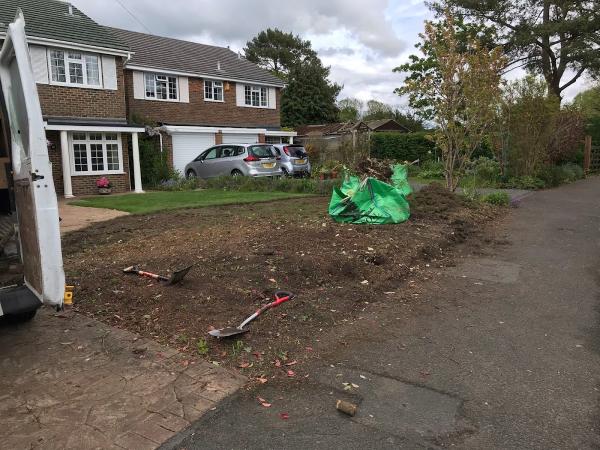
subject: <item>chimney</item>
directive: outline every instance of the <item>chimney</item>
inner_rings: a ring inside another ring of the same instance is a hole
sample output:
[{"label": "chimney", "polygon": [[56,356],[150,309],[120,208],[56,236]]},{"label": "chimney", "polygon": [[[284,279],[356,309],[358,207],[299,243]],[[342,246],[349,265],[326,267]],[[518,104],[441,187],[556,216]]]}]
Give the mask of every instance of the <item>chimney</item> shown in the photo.
[{"label": "chimney", "polygon": [[72,4],[68,3],[68,11],[69,15],[73,15],[73,8]]},{"label": "chimney", "polygon": [[221,65],[220,61],[217,61],[217,70],[220,71],[221,71]]}]

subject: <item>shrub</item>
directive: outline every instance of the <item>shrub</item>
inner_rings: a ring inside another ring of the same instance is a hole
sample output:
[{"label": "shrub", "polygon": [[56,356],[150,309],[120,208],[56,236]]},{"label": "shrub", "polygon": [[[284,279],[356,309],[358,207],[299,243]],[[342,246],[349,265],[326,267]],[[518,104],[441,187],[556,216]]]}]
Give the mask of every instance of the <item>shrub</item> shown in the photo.
[{"label": "shrub", "polygon": [[513,177],[509,179],[506,183],[503,183],[503,187],[508,188],[522,189],[533,190],[542,189],[546,187],[545,181],[537,177],[526,175],[519,177]]},{"label": "shrub", "polygon": [[383,132],[381,133],[373,133],[371,136],[371,157],[381,159],[392,159],[411,162],[417,160],[425,161],[435,158],[436,152],[436,147],[434,141],[428,137],[428,132],[401,133],[395,132]]},{"label": "shrub", "polygon": [[427,161],[422,164],[421,169],[419,173],[419,177],[425,179],[442,179],[445,177],[444,172],[444,164],[441,162],[431,161]]},{"label": "shrub", "polygon": [[499,206],[508,206],[510,202],[510,197],[507,193],[503,192],[495,192],[486,195],[481,198],[483,202]]},{"label": "shrub", "polygon": [[160,152],[158,142],[156,138],[145,136],[141,136],[139,139],[140,165],[142,181],[143,185],[153,187],[157,186],[163,181],[171,179],[173,175],[172,171],[169,169],[167,159],[167,151]]},{"label": "shrub", "polygon": [[155,187],[155,189],[165,191],[183,191],[196,189],[198,186],[198,179],[194,178],[186,178],[182,176],[179,172],[175,171],[171,171],[169,176],[163,181]]},{"label": "shrub", "polygon": [[560,166],[545,166],[539,170],[537,176],[545,182],[546,186],[551,187],[559,186],[561,184],[571,182],[583,178],[583,170],[581,166],[572,163],[568,163]]},{"label": "shrub", "polygon": [[492,187],[497,185],[501,177],[500,163],[493,159],[485,157],[480,157],[472,162],[468,170],[468,174],[474,176],[479,184],[483,186],[488,186]]}]

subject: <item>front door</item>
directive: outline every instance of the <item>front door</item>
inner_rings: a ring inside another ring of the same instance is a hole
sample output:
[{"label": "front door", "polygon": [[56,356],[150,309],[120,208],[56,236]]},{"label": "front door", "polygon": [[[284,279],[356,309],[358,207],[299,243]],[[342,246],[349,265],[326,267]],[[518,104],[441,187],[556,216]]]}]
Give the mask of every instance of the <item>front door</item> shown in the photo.
[{"label": "front door", "polygon": [[63,305],[65,279],[62,260],[58,209],[40,104],[30,62],[23,16],[20,12],[14,22],[9,25],[0,54],[0,81],[10,137],[11,155],[14,188],[24,272],[25,285],[43,302],[54,305]]}]

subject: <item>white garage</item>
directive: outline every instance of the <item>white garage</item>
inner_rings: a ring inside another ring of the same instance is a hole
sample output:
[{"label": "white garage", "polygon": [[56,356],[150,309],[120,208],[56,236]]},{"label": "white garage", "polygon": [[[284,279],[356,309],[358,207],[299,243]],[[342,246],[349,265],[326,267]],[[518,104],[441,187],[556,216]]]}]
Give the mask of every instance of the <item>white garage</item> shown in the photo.
[{"label": "white garage", "polygon": [[182,174],[184,174],[184,169],[186,165],[197,157],[202,152],[215,144],[215,134],[214,133],[173,133],[172,136],[173,158],[173,163],[174,169],[179,171]]},{"label": "white garage", "polygon": [[227,133],[223,133],[223,144],[247,144],[258,143],[258,134]]}]

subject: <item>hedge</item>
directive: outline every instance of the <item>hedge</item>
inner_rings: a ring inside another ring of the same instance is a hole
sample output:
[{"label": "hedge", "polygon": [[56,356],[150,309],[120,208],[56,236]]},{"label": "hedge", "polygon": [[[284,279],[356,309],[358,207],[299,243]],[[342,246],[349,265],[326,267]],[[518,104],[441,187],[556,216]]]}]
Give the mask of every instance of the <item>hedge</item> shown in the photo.
[{"label": "hedge", "polygon": [[436,147],[434,141],[428,138],[428,132],[399,133],[397,132],[382,132],[371,134],[371,156],[375,158],[386,159],[394,159],[404,161],[413,161],[418,159],[422,161],[435,158],[436,152]]},{"label": "hedge", "polygon": [[[441,152],[436,146],[433,140],[432,132],[423,132],[401,133],[395,132],[387,132],[373,133],[371,136],[371,156],[375,158],[388,159],[394,159],[402,161],[411,161],[420,160],[421,162],[434,159],[441,156]],[[472,159],[483,157],[493,158],[493,154],[488,140],[485,138],[481,145],[472,154]]]}]

